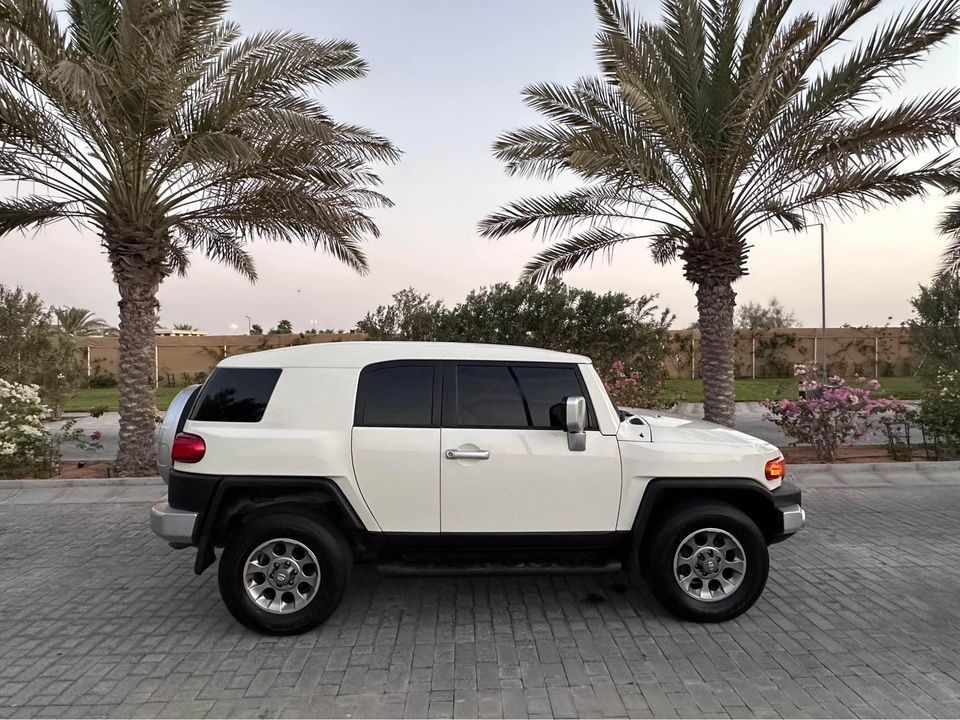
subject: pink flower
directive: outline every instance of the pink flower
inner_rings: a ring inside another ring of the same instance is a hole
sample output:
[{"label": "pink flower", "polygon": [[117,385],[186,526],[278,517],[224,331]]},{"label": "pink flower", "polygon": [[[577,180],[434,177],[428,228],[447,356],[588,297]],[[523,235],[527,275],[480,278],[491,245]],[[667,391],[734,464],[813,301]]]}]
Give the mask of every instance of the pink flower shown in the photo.
[{"label": "pink flower", "polygon": [[94,431],[90,436],[93,441],[99,441],[102,437],[102,432],[100,431]]}]

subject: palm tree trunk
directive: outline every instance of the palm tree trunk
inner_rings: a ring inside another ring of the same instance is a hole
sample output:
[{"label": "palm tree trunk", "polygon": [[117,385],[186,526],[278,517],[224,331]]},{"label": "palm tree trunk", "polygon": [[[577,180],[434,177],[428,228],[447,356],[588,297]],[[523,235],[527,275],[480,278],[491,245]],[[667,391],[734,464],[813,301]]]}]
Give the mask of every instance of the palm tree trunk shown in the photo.
[{"label": "palm tree trunk", "polygon": [[156,475],[157,467],[154,440],[156,421],[155,392],[156,375],[155,360],[155,327],[158,303],[156,297],[162,275],[154,271],[131,272],[131,268],[114,263],[114,272],[120,295],[120,320],[118,337],[119,357],[119,407],[120,421],[119,448],[114,470],[116,476],[127,477]]},{"label": "palm tree trunk", "polygon": [[704,419],[733,428],[735,417],[734,386],[735,370],[733,318],[736,297],[731,280],[718,274],[701,278],[697,286],[697,296],[701,337],[701,373],[704,397]]}]

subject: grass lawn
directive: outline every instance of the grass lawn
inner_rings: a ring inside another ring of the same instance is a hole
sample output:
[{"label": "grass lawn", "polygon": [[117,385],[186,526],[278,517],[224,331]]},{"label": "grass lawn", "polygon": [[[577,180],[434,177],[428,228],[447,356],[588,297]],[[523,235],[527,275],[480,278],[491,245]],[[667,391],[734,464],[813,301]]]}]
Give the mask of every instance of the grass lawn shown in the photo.
[{"label": "grass lawn", "polygon": [[[745,402],[757,402],[767,399],[774,399],[786,397],[797,398],[797,384],[793,378],[774,378],[772,379],[739,379],[735,381],[735,400]],[[702,380],[697,379],[668,379],[660,397],[666,401],[703,402]],[[922,384],[919,378],[911,377],[891,377],[879,379],[884,392],[879,394],[885,396],[893,396],[903,400],[918,399],[922,392]]]},{"label": "grass lawn", "polygon": [[[797,397],[797,387],[795,381],[790,378],[773,379],[736,379],[735,394],[736,400],[757,402],[768,398]],[[114,388],[92,388],[79,390],[67,404],[66,412],[84,412],[98,406],[105,406],[108,411],[116,411],[118,390]],[[661,397],[666,401],[703,402],[702,380],[681,379],[668,379]],[[879,379],[886,394],[905,400],[919,399],[922,389],[921,380],[913,377],[893,377]],[[181,388],[160,387],[156,390],[157,407],[164,411]]]},{"label": "grass lawn", "polygon": [[[106,407],[106,411],[111,412],[118,410],[118,390],[114,388],[84,388],[77,391],[70,401],[66,403],[65,412],[86,412],[95,407]],[[157,407],[161,410],[166,410],[169,404],[181,389],[180,387],[161,387],[156,390]]]}]

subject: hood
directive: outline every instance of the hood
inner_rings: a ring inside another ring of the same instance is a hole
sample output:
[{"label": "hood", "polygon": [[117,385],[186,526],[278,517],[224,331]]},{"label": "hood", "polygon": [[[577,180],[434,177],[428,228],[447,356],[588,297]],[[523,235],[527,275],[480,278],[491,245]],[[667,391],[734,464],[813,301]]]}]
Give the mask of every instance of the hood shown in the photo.
[{"label": "hood", "polygon": [[[658,411],[637,409],[626,411],[632,414],[621,423],[620,439],[625,441],[644,440],[656,442],[674,442],[703,445],[747,446],[755,450],[779,452],[775,446],[765,441],[734,429],[706,421],[672,416]],[[645,437],[636,437],[638,426],[635,420],[631,423],[631,417],[640,418],[648,429]]]}]

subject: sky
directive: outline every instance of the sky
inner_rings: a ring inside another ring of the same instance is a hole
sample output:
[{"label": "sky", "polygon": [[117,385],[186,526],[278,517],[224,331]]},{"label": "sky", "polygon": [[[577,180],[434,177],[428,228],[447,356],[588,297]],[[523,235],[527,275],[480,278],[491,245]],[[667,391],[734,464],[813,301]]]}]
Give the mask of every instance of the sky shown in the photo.
[{"label": "sky", "polygon": [[[367,78],[320,91],[320,98],[337,120],[365,125],[390,138],[405,153],[398,165],[380,168],[384,191],[396,205],[375,213],[382,237],[368,241],[367,251],[372,271],[363,277],[308,247],[255,242],[250,246],[261,279],[254,285],[234,272],[195,255],[188,279],[169,278],[159,292],[162,324],[187,323],[211,334],[245,332],[249,320],[267,329],[286,317],[296,329],[347,329],[401,288],[412,287],[454,304],[473,288],[518,278],[523,264],[543,246],[527,234],[493,241],[478,237],[477,223],[484,215],[519,197],[567,188],[565,183],[509,178],[490,150],[493,140],[505,130],[538,122],[538,116],[521,102],[522,87],[539,81],[569,82],[597,72],[592,48],[596,24],[590,0],[235,0],[229,14],[247,32],[289,28],[320,38],[345,38],[355,41],[371,67]],[[946,242],[934,229],[947,201],[933,196],[827,224],[826,232],[827,320],[829,326],[898,324],[910,315],[909,299],[935,271]],[[95,233],[62,222],[35,232],[0,237],[0,284],[37,291],[48,304],[84,306],[114,325],[118,295]],[[799,234],[759,231],[751,235],[750,274],[735,285],[739,301],[763,301],[775,296],[807,326],[820,324],[820,253],[818,228]],[[566,274],[568,284],[595,290],[659,295],[658,303],[675,311],[679,328],[696,319],[694,292],[677,265],[657,267],[643,242],[617,250],[612,263],[600,261]],[[924,65],[909,70],[894,99],[960,83],[960,41],[956,38],[932,53]],[[652,21],[660,15],[657,1],[633,0],[636,10]],[[825,11],[829,4],[822,0],[795,0],[795,10]],[[878,18],[904,7],[902,0],[888,0]]]}]

